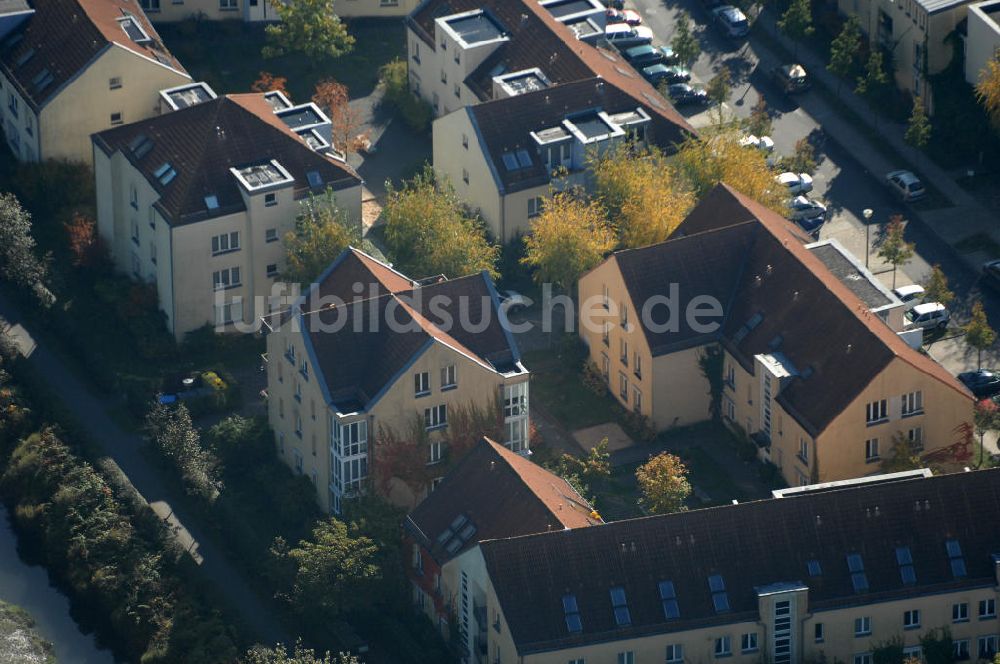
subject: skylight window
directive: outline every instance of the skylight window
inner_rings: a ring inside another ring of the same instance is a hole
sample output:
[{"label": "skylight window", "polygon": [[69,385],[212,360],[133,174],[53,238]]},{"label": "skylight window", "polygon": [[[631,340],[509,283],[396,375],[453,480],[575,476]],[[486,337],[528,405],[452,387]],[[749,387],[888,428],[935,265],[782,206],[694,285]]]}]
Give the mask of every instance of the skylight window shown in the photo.
[{"label": "skylight window", "polygon": [[532,165],[531,158],[527,150],[519,149],[516,154],[517,162],[521,168],[526,168]]},{"label": "skylight window", "polygon": [[945,544],[948,555],[953,576],[956,578],[964,578],[967,574],[966,566],[959,542],[956,540],[947,540]]},{"label": "skylight window", "polygon": [[150,37],[145,31],[135,18],[131,15],[119,20],[123,30],[131,40],[138,44],[141,44],[152,41]]},{"label": "skylight window", "polygon": [[32,78],[32,82],[38,92],[40,92],[53,82],[54,78],[53,74],[46,68],[42,70]]},{"label": "skylight window", "polygon": [[150,152],[153,146],[152,140],[146,134],[139,134],[130,141],[129,147],[136,159],[140,159]]},{"label": "skylight window", "polygon": [[15,61],[16,65],[20,67],[27,63],[33,56],[36,50],[32,47],[27,50],[18,57]]},{"label": "skylight window", "polygon": [[436,539],[437,543],[442,546],[451,555],[455,555],[475,534],[477,530],[475,524],[470,521],[466,515],[460,513],[452,522]]},{"label": "skylight window", "polygon": [[322,179],[318,171],[308,171],[307,174],[307,181],[311,187],[319,187],[322,183]]},{"label": "skylight window", "polygon": [[509,152],[502,153],[502,158],[505,168],[509,171],[514,171],[519,169],[518,161],[516,157],[513,153]]},{"label": "skylight window", "polygon": [[679,618],[680,613],[675,590],[674,585],[672,581],[661,581],[658,585],[660,597],[666,620]]},{"label": "skylight window", "polygon": [[724,581],[721,575],[716,574],[708,577],[708,582],[712,596],[713,603],[716,613],[722,613],[730,610],[730,606],[726,590]]},{"label": "skylight window", "polygon": [[165,162],[153,174],[163,186],[170,183],[177,175],[176,171],[169,162]]},{"label": "skylight window", "polygon": [[864,564],[861,555],[856,553],[847,554],[847,562],[851,577],[854,590],[857,593],[866,592],[869,588],[867,577],[864,568]]},{"label": "skylight window", "polygon": [[562,597],[562,601],[567,629],[571,633],[578,633],[582,631],[582,624],[576,598],[574,594],[567,594]]},{"label": "skylight window", "polygon": [[617,626],[627,626],[631,624],[630,612],[628,608],[624,589],[619,586],[610,589],[610,594],[615,618]]},{"label": "skylight window", "polygon": [[908,546],[903,546],[895,548],[896,559],[899,567],[902,583],[906,585],[914,585],[916,581],[915,569],[914,569],[911,551]]},{"label": "skylight window", "polygon": [[811,559],[807,561],[807,570],[810,577],[816,577],[821,576],[822,572],[821,565],[819,561],[815,559]]},{"label": "skylight window", "polygon": [[207,209],[212,210],[218,209],[219,203],[217,196],[213,194],[205,197],[205,202]]}]

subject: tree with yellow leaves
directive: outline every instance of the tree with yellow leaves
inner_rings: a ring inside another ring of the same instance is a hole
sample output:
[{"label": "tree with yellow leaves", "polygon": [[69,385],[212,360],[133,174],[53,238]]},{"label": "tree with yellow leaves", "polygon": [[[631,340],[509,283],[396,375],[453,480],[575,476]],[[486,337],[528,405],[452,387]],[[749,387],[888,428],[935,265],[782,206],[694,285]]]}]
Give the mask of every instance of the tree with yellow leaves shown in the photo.
[{"label": "tree with yellow leaves", "polygon": [[984,69],[980,72],[978,82],[975,88],[977,98],[984,108],[995,128],[1000,132],[1000,54],[988,61]]},{"label": "tree with yellow leaves", "polygon": [[686,511],[685,501],[692,492],[692,488],[687,478],[688,470],[680,458],[667,452],[663,452],[653,457],[636,469],[636,478],[642,494],[640,502],[652,514],[665,514]]},{"label": "tree with yellow leaves", "polygon": [[597,265],[616,245],[615,235],[606,218],[604,209],[595,201],[589,201],[568,192],[560,192],[545,200],[544,211],[531,223],[531,233],[524,238],[525,254],[520,262],[535,269],[534,278],[537,283],[551,283],[563,290],[571,290],[582,273]]},{"label": "tree with yellow leaves", "polygon": [[749,197],[783,215],[787,213],[784,187],[776,185],[773,173],[766,163],[765,155],[759,150],[740,145],[738,131],[728,130],[699,138],[690,138],[680,145],[678,152],[672,162],[690,185],[696,198],[700,199],[719,183],[724,182]]},{"label": "tree with yellow leaves", "polygon": [[623,148],[622,146],[590,161],[595,180],[595,196],[605,209],[618,236],[619,247],[636,248],[665,241],[694,205],[694,195],[689,185],[658,149]]}]

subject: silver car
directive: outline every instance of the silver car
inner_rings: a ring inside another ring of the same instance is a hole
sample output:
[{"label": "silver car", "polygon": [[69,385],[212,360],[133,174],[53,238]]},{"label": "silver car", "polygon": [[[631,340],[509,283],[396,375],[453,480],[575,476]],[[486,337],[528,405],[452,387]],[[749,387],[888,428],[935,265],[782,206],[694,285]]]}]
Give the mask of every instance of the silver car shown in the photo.
[{"label": "silver car", "polygon": [[888,185],[900,199],[905,202],[910,202],[920,200],[926,196],[926,191],[922,183],[912,172],[904,170],[890,171],[886,176],[886,181]]}]

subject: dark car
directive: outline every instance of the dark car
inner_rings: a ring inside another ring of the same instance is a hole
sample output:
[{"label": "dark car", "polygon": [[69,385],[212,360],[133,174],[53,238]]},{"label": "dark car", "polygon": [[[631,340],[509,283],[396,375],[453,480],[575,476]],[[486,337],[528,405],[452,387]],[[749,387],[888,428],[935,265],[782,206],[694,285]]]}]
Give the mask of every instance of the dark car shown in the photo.
[{"label": "dark car", "polygon": [[685,83],[690,80],[691,76],[689,71],[680,67],[661,64],[656,64],[642,69],[641,72],[644,78],[652,84],[656,86],[665,81],[669,84],[678,83]]},{"label": "dark car", "polygon": [[670,99],[676,105],[703,104],[707,103],[708,99],[707,93],[704,89],[692,86],[686,83],[676,83],[668,86],[667,92]]},{"label": "dark car", "polygon": [[987,398],[1000,394],[1000,375],[990,370],[980,369],[980,370],[961,373],[957,377],[977,398]]},{"label": "dark car", "polygon": [[824,224],[826,220],[825,214],[820,214],[812,217],[800,219],[796,222],[802,229],[814,237],[818,237],[821,228]]},{"label": "dark car", "polygon": [[775,67],[771,70],[771,77],[782,91],[786,94],[792,94],[807,91],[811,85],[805,68],[798,64],[786,64]]},{"label": "dark car", "polygon": [[626,49],[623,54],[626,60],[634,67],[638,69],[657,64],[663,64],[667,65],[676,64],[677,58],[672,49],[665,46],[655,46],[647,44]]}]

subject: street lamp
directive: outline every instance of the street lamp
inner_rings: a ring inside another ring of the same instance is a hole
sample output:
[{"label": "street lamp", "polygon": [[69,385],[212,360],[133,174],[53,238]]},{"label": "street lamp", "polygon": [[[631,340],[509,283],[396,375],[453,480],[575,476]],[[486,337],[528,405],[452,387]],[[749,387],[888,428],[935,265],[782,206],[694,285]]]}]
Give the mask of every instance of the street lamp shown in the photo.
[{"label": "street lamp", "polygon": [[870,221],[874,213],[872,209],[867,208],[862,211],[862,214],[865,220],[866,238],[866,259],[865,266],[867,270],[869,267],[870,241]]}]

